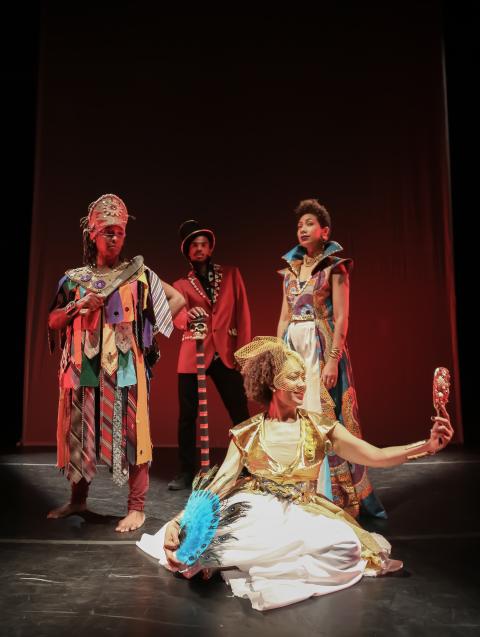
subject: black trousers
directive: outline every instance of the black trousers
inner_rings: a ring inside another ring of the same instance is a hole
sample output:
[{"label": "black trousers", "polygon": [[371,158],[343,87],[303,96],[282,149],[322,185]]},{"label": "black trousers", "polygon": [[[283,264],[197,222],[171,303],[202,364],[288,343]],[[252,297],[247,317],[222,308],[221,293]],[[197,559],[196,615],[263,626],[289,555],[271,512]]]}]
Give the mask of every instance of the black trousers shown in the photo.
[{"label": "black trousers", "polygon": [[[195,474],[196,454],[196,421],[198,413],[198,390],[196,374],[180,373],[178,377],[179,417],[178,432],[179,458],[182,472]],[[218,391],[234,425],[248,419],[249,415],[246,396],[241,375],[237,370],[226,367],[219,357],[212,361],[206,372],[212,379]]]}]

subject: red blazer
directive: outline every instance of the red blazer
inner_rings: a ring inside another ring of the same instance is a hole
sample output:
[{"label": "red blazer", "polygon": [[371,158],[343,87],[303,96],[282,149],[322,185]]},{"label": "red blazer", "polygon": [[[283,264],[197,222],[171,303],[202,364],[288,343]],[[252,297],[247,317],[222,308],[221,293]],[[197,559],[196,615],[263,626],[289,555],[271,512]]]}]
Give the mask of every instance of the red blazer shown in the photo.
[{"label": "red blazer", "polygon": [[244,282],[237,267],[215,265],[221,276],[216,301],[213,306],[193,270],[189,272],[187,276],[174,282],[173,285],[183,296],[187,304],[174,319],[175,326],[184,332],[180,350],[177,371],[179,373],[196,373],[196,343],[191,338],[191,332],[187,330],[187,311],[194,307],[199,306],[205,309],[209,315],[207,319],[207,335],[204,341],[205,361],[207,369],[212,361],[214,354],[218,353],[223,363],[230,368],[235,367],[234,352],[239,348],[251,340],[251,323],[250,312]]}]

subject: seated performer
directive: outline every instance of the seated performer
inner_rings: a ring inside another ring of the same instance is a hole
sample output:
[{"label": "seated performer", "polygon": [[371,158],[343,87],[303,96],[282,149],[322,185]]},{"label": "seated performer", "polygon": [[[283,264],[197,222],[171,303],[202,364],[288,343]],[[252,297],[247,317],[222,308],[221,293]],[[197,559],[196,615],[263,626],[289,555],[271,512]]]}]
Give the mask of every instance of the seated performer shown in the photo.
[{"label": "seated performer", "polygon": [[[129,484],[128,513],[119,523],[116,530],[122,532],[135,530],[144,523],[144,504],[149,482],[148,471],[152,456],[149,422],[148,397],[152,366],[159,358],[158,340],[160,333],[168,337],[173,329],[172,317],[184,306],[183,296],[171,286],[161,281],[153,271],[145,266],[140,255],[129,261],[122,257],[129,215],[123,201],[115,195],[106,193],[90,204],[88,214],[82,221],[84,242],[84,266],[69,270],[60,282],[49,316],[49,329],[60,331],[62,353],[59,378],[60,392],[57,428],[57,465],[71,482],[71,502],[48,513],[48,518],[59,518],[86,510],[86,502],[90,483],[96,471],[97,455],[112,469],[113,481],[118,485]],[[51,352],[54,347],[54,337],[50,334]]]},{"label": "seated performer", "polygon": [[[225,460],[207,490],[219,495],[226,522],[220,523],[210,545],[188,570],[178,557],[183,539],[179,531],[188,508],[169,522],[154,536],[144,534],[138,546],[172,571],[182,571],[187,577],[200,570],[220,566],[222,575],[236,596],[249,598],[254,609],[267,610],[346,588],[356,583],[365,575],[378,575],[400,569],[403,563],[389,558],[390,546],[384,537],[363,530],[355,519],[324,496],[316,493],[316,481],[326,454],[334,453],[351,462],[376,467],[395,466],[422,455],[436,453],[450,441],[453,432],[445,406],[441,407],[442,416],[435,416],[429,439],[405,446],[378,448],[352,435],[346,428],[322,415],[300,409],[306,388],[304,363],[298,354],[289,350],[277,337],[257,337],[234,355],[242,367],[247,396],[266,405],[266,411],[231,429],[232,439]],[[251,474],[244,478],[239,477],[244,466]],[[197,529],[185,528],[187,536]]]}]

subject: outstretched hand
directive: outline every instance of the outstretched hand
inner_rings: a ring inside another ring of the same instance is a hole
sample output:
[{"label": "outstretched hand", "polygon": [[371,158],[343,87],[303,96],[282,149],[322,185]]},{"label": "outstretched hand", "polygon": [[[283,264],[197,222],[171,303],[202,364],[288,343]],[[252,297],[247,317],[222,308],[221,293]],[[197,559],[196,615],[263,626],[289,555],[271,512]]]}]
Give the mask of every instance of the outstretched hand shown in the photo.
[{"label": "outstretched hand", "polygon": [[431,453],[435,453],[447,446],[453,437],[454,431],[450,421],[449,415],[444,406],[440,406],[438,413],[443,415],[432,416],[433,424],[429,441],[430,451]]}]

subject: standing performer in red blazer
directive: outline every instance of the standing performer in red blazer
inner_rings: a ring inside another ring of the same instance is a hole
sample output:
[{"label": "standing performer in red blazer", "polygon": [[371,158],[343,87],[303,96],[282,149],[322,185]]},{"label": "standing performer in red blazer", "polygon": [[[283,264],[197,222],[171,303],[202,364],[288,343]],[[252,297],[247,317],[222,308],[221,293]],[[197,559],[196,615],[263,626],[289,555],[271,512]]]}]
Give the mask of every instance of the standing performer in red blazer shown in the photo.
[{"label": "standing performer in red blazer", "polygon": [[248,406],[241,375],[235,368],[234,351],[251,340],[251,324],[249,307],[244,283],[238,268],[230,266],[221,266],[210,261],[215,245],[215,237],[212,230],[203,228],[196,220],[189,220],[180,225],[181,251],[193,267],[186,276],[174,282],[173,286],[183,295],[186,305],[173,321],[176,327],[184,331],[178,361],[178,379],[179,413],[178,434],[180,473],[169,483],[168,488],[174,490],[189,488],[195,473],[196,441],[196,420],[198,412],[197,372],[196,363],[196,343],[189,328],[189,322],[200,316],[206,318],[207,334],[204,343],[206,373],[211,377],[221,397],[233,424],[237,424],[249,418]]}]

